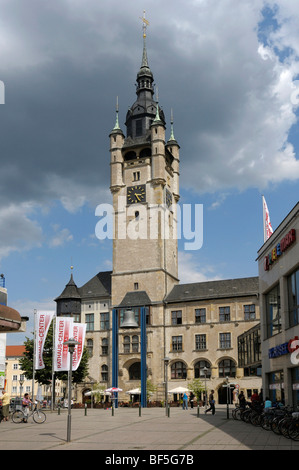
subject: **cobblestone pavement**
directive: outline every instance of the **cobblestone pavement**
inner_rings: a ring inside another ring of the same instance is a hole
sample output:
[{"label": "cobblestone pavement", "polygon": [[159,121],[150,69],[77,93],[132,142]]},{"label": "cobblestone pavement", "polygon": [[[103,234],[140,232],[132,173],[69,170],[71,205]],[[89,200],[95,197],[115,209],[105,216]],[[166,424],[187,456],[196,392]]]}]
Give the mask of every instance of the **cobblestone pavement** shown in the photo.
[{"label": "cobblestone pavement", "polygon": [[[165,408],[149,408],[141,410],[141,417],[138,409],[121,408],[116,409],[113,417],[111,410],[95,409],[88,409],[85,416],[85,409],[73,409],[71,416],[71,441],[67,443],[67,410],[60,413],[47,411],[47,421],[43,424],[35,424],[31,417],[28,423],[15,424],[11,422],[1,422],[0,427],[0,450],[86,450],[125,451],[137,456],[139,451],[179,451],[196,455],[198,450],[299,450],[299,442],[295,442],[273,433],[240,421],[234,421],[231,417],[227,419],[226,408],[217,408],[214,416],[209,414],[205,415],[201,409],[198,417],[196,409],[183,410],[179,408],[171,408],[169,418],[165,413]],[[114,454],[120,456],[122,451]]]}]

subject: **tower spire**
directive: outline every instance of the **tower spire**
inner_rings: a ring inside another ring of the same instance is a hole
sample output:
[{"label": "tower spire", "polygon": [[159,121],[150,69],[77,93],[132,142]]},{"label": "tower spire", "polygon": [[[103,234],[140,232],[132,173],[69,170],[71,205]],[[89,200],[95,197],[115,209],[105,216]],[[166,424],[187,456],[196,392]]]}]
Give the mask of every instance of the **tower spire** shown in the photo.
[{"label": "tower spire", "polygon": [[115,125],[113,129],[114,130],[120,130],[119,123],[118,114],[119,112],[118,97],[117,95],[116,102],[116,120]]},{"label": "tower spire", "polygon": [[175,140],[173,129],[173,111],[171,108],[171,133],[169,141],[170,140]]},{"label": "tower spire", "polygon": [[143,23],[142,27],[143,29],[143,51],[142,62],[141,67],[148,67],[147,49],[146,46],[146,29],[149,24],[148,20],[145,17],[145,9],[143,12],[143,17],[141,18]]}]

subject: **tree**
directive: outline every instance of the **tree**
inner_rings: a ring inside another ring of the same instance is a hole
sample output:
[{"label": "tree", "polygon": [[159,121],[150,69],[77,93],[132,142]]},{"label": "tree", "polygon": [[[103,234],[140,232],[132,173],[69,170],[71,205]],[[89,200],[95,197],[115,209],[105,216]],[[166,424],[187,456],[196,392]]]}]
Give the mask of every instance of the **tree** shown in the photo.
[{"label": "tree", "polygon": [[197,402],[199,402],[200,401],[202,392],[206,389],[200,379],[193,379],[188,385],[188,389],[193,392],[196,397]]},{"label": "tree", "polygon": [[[45,368],[35,371],[35,379],[39,384],[48,385],[52,382],[52,364],[53,342],[53,324],[51,324],[44,345],[43,357]],[[25,351],[24,355],[20,360],[20,367],[25,373],[27,379],[33,379],[33,365],[34,343],[33,339],[26,338],[25,344]],[[88,359],[89,357],[87,348],[84,348],[80,364],[77,370],[72,373],[73,383],[79,383],[83,382],[88,373]],[[68,372],[55,372],[55,379],[66,381],[68,377]]]}]

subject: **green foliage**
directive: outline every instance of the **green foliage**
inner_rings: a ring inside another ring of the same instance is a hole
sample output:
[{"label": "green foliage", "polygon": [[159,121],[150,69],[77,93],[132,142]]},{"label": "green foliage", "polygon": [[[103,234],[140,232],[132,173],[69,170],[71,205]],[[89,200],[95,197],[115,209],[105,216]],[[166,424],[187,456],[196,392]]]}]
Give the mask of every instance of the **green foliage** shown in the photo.
[{"label": "green foliage", "polygon": [[196,397],[197,403],[201,398],[201,394],[205,389],[204,385],[201,381],[200,379],[193,379],[193,381],[189,382],[188,387],[189,390],[193,392]]},{"label": "green foliage", "polygon": [[[53,322],[49,329],[45,342],[43,355],[43,359],[45,364],[45,368],[40,370],[35,370],[35,379],[39,384],[48,385],[52,382],[52,363],[53,341]],[[24,355],[20,360],[20,367],[24,372],[27,379],[33,379],[33,370],[34,340],[32,339],[26,338],[25,344],[25,351]],[[74,384],[83,382],[88,373],[88,350],[84,347],[82,358],[77,371],[74,371],[72,375]],[[59,380],[66,381],[68,377],[68,372],[55,372],[55,378]]]}]

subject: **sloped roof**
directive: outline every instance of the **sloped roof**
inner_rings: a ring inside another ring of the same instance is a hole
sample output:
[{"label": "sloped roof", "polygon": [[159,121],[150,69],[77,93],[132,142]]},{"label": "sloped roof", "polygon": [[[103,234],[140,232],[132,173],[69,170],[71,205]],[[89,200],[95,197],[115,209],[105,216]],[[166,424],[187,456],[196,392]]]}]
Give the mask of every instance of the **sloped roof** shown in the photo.
[{"label": "sloped roof", "polygon": [[6,346],[6,357],[21,357],[24,355],[25,351],[25,346],[23,345],[14,345],[10,346]]},{"label": "sloped roof", "polygon": [[56,298],[55,301],[62,299],[80,299],[80,297],[81,297],[76,284],[75,283],[73,279],[73,274],[71,274],[71,276],[70,281],[66,284],[65,288],[58,298]]},{"label": "sloped roof", "polygon": [[166,303],[183,302],[189,301],[204,300],[219,298],[237,297],[253,295],[257,295],[259,291],[259,277],[251,277],[249,278],[244,278],[224,280],[210,281],[197,283],[181,284],[176,285],[168,295],[165,300]]},{"label": "sloped roof", "polygon": [[151,301],[146,291],[133,291],[126,293],[126,294],[122,301],[119,305],[120,308],[132,307],[137,306],[146,306],[151,304]]},{"label": "sloped roof", "polygon": [[79,293],[82,299],[97,297],[106,297],[111,295],[111,277],[112,271],[107,271],[105,272],[100,272],[81,287],[78,290]]}]

